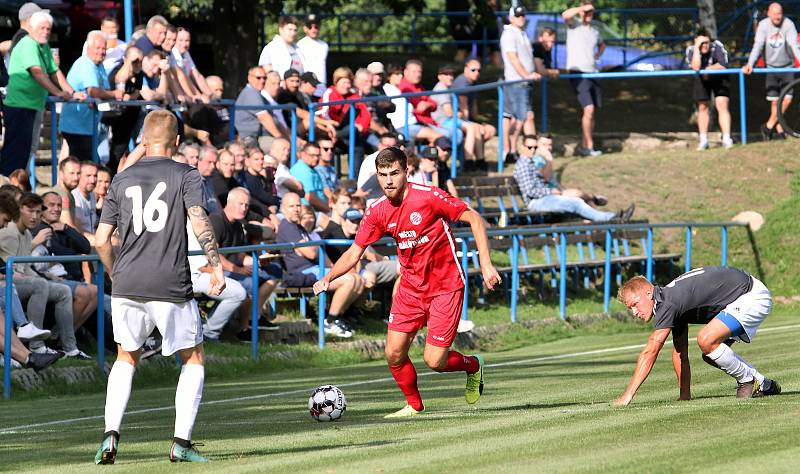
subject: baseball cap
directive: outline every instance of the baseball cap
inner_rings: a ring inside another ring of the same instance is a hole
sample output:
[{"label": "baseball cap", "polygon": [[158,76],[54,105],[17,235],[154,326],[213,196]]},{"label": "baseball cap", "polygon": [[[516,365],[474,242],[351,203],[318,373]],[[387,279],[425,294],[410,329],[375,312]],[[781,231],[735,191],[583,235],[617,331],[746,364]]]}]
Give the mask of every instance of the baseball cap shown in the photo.
[{"label": "baseball cap", "polygon": [[435,147],[431,147],[429,146],[424,148],[422,153],[419,158],[423,158],[433,160],[437,160],[438,158],[438,152]]},{"label": "baseball cap", "polygon": [[20,7],[18,13],[18,17],[20,21],[27,20],[35,13],[42,11],[49,14],[49,10],[43,9],[36,4],[32,2],[27,2]]},{"label": "baseball cap", "polygon": [[361,211],[355,208],[349,208],[344,214],[344,218],[352,222],[358,222],[362,219],[363,215],[362,215]]},{"label": "baseball cap", "polygon": [[451,140],[448,138],[444,137],[440,137],[435,140],[434,145],[439,148],[446,151],[451,151],[452,146],[451,145]]},{"label": "baseball cap", "polygon": [[526,15],[526,10],[524,6],[520,5],[518,5],[518,6],[510,8],[509,12],[509,16],[520,17]]},{"label": "baseball cap", "polygon": [[455,69],[453,66],[449,65],[441,65],[438,70],[438,74],[455,74]]},{"label": "baseball cap", "polygon": [[287,79],[291,77],[296,77],[300,78],[301,77],[300,72],[295,69],[291,68],[285,71],[283,78]]},{"label": "baseball cap", "polygon": [[403,145],[407,144],[407,140],[404,134],[400,132],[399,131],[396,135],[398,145]]},{"label": "baseball cap", "polygon": [[[316,76],[313,72],[306,72],[299,76],[301,77],[300,78],[301,82],[305,82],[310,84],[315,87],[320,83]],[[291,69],[296,72],[298,71]]]},{"label": "baseball cap", "polygon": [[385,69],[383,63],[379,62],[376,61],[371,63],[367,66],[367,70],[373,74],[383,74],[385,73]]},{"label": "baseball cap", "polygon": [[320,25],[321,21],[321,20],[318,15],[314,14],[310,14],[306,17],[305,21],[305,25],[308,26],[313,24]]}]

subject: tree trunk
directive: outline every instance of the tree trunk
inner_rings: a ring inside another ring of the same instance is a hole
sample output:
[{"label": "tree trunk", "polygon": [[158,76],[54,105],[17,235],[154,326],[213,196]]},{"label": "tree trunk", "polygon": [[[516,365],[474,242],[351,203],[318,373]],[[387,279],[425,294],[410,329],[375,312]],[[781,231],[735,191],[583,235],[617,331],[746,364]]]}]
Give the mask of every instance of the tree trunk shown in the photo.
[{"label": "tree trunk", "polygon": [[213,34],[214,62],[216,70],[224,81],[226,98],[235,98],[247,80],[247,72],[249,68],[256,65],[261,44],[257,46],[260,14],[259,2],[255,0],[242,1],[228,0],[214,0],[212,17],[210,22]]},{"label": "tree trunk", "polygon": [[698,22],[699,29],[705,29],[713,40],[717,38],[717,29],[714,4],[714,0],[697,0],[698,12]]}]

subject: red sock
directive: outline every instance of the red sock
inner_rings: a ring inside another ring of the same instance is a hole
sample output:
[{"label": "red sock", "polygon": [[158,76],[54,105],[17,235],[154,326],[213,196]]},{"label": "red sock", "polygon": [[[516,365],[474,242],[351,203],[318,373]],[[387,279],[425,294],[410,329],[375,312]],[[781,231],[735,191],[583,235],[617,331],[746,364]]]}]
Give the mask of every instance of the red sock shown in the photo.
[{"label": "red sock", "polygon": [[389,366],[390,370],[397,384],[405,396],[408,404],[417,411],[421,411],[423,407],[422,399],[417,386],[417,374],[413,364],[408,358],[398,366]]},{"label": "red sock", "polygon": [[443,371],[444,372],[453,372],[464,371],[468,373],[474,373],[481,369],[477,358],[473,356],[466,356],[456,351],[449,351],[447,359],[447,364]]}]

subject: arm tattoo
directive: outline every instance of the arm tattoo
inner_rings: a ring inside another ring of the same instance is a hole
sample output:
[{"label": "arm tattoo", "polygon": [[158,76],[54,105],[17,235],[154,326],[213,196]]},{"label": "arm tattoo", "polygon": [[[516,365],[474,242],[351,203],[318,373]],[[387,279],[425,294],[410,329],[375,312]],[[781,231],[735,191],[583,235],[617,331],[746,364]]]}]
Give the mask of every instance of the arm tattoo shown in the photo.
[{"label": "arm tattoo", "polygon": [[218,250],[218,244],[215,237],[214,232],[205,210],[202,207],[196,206],[188,209],[189,218],[192,223],[193,230],[200,244],[204,251],[210,265],[214,267],[221,265],[220,256]]}]

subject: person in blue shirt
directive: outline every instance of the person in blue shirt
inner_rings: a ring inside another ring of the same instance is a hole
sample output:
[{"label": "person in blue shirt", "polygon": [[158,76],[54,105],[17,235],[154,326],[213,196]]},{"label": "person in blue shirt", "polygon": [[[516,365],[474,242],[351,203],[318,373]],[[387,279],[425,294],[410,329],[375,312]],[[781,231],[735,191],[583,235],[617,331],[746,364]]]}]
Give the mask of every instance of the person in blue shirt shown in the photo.
[{"label": "person in blue shirt", "polygon": [[332,198],[334,191],[339,187],[339,179],[335,167],[332,163],[333,155],[333,144],[331,140],[327,139],[321,139],[317,141],[320,150],[320,163],[314,168],[323,180],[324,193],[330,203],[334,200]]},{"label": "person in blue shirt", "polygon": [[320,154],[320,147],[314,143],[308,143],[302,148],[301,155],[301,160],[299,160],[290,168],[290,173],[302,183],[305,193],[304,198],[316,211],[325,212],[329,212],[329,203],[324,191],[324,185],[321,177],[314,168],[319,164]]},{"label": "person in blue shirt", "polygon": [[[87,37],[86,53],[74,62],[67,76],[67,82],[75,91],[84,92],[90,97],[102,100],[124,100],[128,98],[123,89],[110,89],[107,74],[102,64],[106,53],[106,39],[105,34],[99,31],[91,31]],[[97,105],[87,102],[64,104],[61,115],[60,128],[62,135],[68,143],[71,155],[76,156],[80,161],[93,160],[95,151],[92,147],[92,137],[96,124],[93,119],[92,107]]]}]

